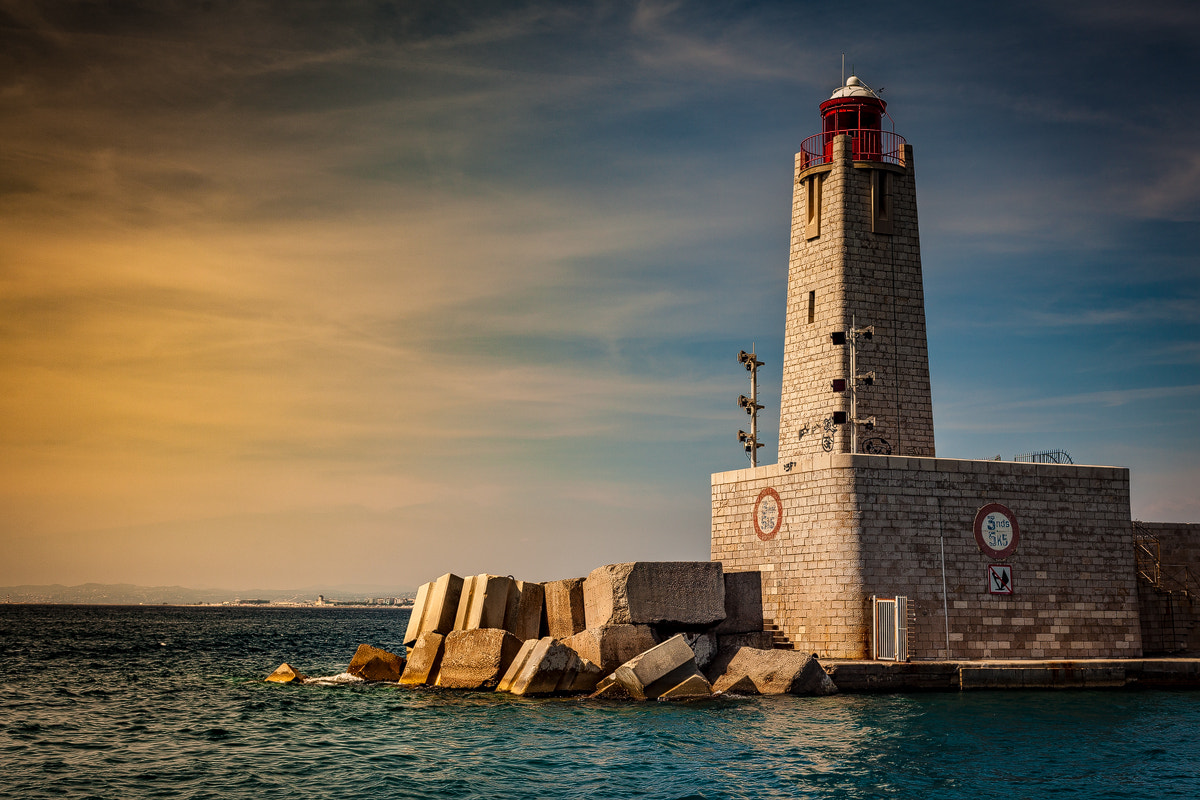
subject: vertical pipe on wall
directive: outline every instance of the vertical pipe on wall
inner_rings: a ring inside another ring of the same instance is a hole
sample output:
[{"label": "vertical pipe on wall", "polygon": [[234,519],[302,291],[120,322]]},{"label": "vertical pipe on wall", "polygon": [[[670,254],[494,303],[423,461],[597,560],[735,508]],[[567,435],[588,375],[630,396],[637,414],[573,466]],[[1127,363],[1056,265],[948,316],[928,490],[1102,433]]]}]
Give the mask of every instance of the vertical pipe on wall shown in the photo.
[{"label": "vertical pipe on wall", "polygon": [[946,660],[951,659],[950,648],[948,608],[944,547],[944,535],[942,523],[941,502],[941,498],[937,497],[939,538],[940,546],[942,579],[944,620],[945,624]]}]

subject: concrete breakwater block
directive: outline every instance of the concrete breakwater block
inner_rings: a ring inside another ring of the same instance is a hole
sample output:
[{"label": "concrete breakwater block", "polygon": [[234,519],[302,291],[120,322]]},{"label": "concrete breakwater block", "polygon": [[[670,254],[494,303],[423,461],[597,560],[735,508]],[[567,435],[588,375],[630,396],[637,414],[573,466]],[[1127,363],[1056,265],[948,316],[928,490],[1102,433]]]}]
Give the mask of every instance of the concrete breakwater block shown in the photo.
[{"label": "concrete breakwater block", "polygon": [[588,629],[615,624],[650,624],[709,625],[725,618],[723,573],[721,563],[711,562],[633,562],[603,566],[591,571],[584,584],[584,598],[586,625]]},{"label": "concrete breakwater block", "polygon": [[446,635],[443,654],[435,685],[440,687],[459,689],[495,689],[521,648],[522,642],[510,632],[497,628],[479,628],[471,630],[456,630]]},{"label": "concrete breakwater block", "polygon": [[445,635],[433,631],[422,634],[415,644],[408,651],[407,662],[398,683],[402,685],[433,685],[436,681],[444,650]]},{"label": "concrete breakwater block", "polygon": [[515,580],[507,577],[485,574],[466,577],[464,581],[453,629],[457,631],[481,629],[505,629],[505,619],[508,612],[510,594],[516,592]]},{"label": "concrete breakwater block", "polygon": [[828,695],[837,693],[837,687],[813,655],[784,650],[759,650],[743,646],[730,659],[720,675],[713,682],[713,690],[719,692],[771,695],[787,694],[804,695]]},{"label": "concrete breakwater block", "polygon": [[602,675],[609,675],[625,662],[654,647],[658,644],[649,626],[618,624],[584,630],[564,640],[565,644],[581,656],[599,667]]},{"label": "concrete breakwater block", "polygon": [[458,610],[463,582],[462,578],[448,572],[434,581],[424,584],[419,588],[410,617],[404,640],[405,647],[414,645],[421,634],[428,632],[448,633],[453,629]]},{"label": "concrete breakwater block", "polygon": [[714,661],[718,653],[719,642],[717,634],[710,632],[702,632],[700,633],[683,633],[684,639],[692,650],[698,667],[703,670]]},{"label": "concrete breakwater block", "polygon": [[[708,681],[700,672],[696,664],[693,653],[682,635],[677,635],[624,663],[613,673],[613,677],[632,698],[638,700],[655,699],[688,681],[687,696],[697,696],[700,687],[708,685]],[[698,676],[704,684],[694,680]]]},{"label": "concrete breakwater block", "polygon": [[574,578],[544,583],[546,620],[548,634],[556,639],[564,640],[586,629],[584,598],[584,590],[585,578]]},{"label": "concrete breakwater block", "polygon": [[405,668],[405,659],[388,651],[365,644],[360,644],[346,672],[367,681],[398,681]]},{"label": "concrete breakwater block", "polygon": [[523,641],[540,639],[546,619],[544,599],[545,593],[543,584],[525,581],[515,581],[514,586],[509,595],[504,627]]},{"label": "concrete breakwater block", "polygon": [[757,571],[749,572],[724,572],[724,600],[725,618],[714,628],[714,632],[721,635],[755,632],[763,631],[763,623],[761,573]]},{"label": "concrete breakwater block", "polygon": [[497,691],[509,692],[516,695],[542,695],[592,692],[601,678],[600,668],[578,654],[568,646],[552,637],[526,640],[497,687]]},{"label": "concrete breakwater block", "polygon": [[306,677],[286,662],[282,664],[265,679],[266,682],[275,682],[282,683],[303,682]]}]

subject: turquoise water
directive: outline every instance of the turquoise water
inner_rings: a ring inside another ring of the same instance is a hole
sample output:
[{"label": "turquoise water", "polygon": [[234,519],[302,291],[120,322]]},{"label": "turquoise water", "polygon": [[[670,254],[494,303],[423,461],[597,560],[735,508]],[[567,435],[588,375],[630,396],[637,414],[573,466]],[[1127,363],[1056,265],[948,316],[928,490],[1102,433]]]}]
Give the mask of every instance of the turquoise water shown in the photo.
[{"label": "turquoise water", "polygon": [[361,641],[398,651],[408,614],[397,610],[0,606],[0,797],[199,798],[691,798],[1062,798],[1200,797],[1200,692],[1124,691],[1001,692],[816,698],[722,698],[690,704],[598,703],[575,699],[524,700],[502,695],[367,685],[267,685],[261,679],[284,660],[315,676],[340,673]]}]

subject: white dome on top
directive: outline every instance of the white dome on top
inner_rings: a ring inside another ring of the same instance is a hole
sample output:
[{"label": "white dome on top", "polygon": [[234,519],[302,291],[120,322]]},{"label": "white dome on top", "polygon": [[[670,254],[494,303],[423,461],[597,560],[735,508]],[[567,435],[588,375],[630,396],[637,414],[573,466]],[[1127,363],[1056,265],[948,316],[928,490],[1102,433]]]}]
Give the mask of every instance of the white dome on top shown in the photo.
[{"label": "white dome on top", "polygon": [[830,99],[849,97],[868,97],[878,99],[878,95],[857,77],[853,75],[846,79],[845,85],[834,91]]}]

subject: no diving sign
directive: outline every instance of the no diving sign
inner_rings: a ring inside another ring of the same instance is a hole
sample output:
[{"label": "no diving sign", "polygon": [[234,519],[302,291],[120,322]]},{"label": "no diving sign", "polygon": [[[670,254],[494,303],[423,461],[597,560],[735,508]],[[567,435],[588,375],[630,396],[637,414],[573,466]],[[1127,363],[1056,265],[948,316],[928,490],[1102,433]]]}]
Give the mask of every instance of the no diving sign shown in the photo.
[{"label": "no diving sign", "polygon": [[989,590],[991,594],[1010,595],[1013,593],[1012,581],[1012,570],[1011,565],[994,564],[987,567]]}]

